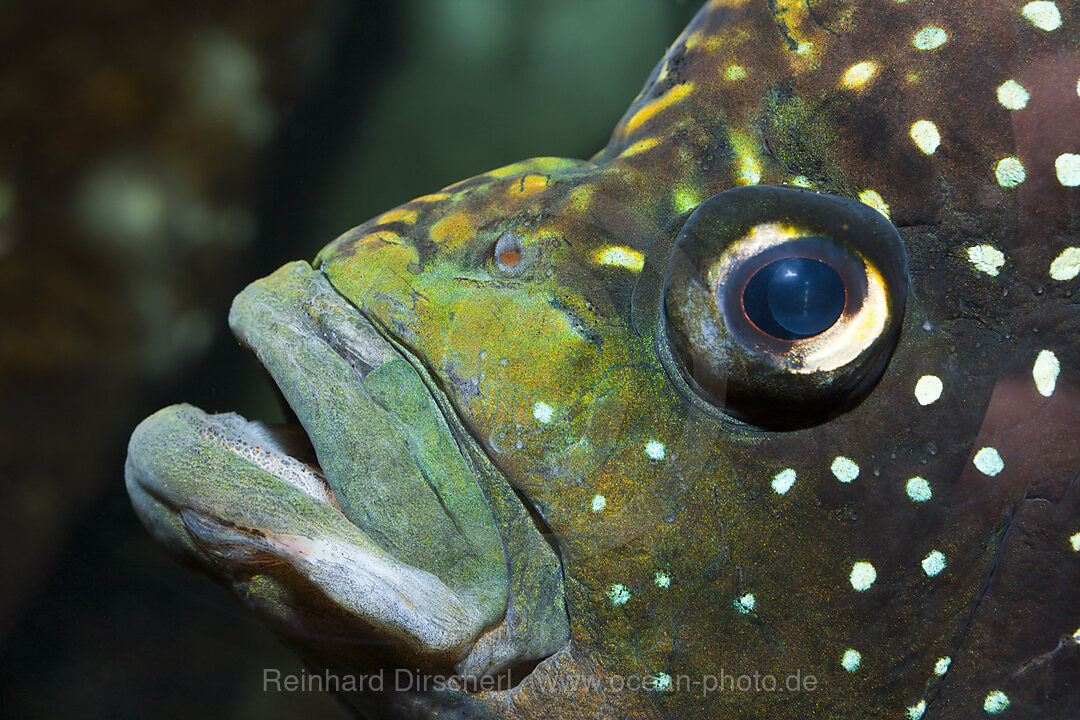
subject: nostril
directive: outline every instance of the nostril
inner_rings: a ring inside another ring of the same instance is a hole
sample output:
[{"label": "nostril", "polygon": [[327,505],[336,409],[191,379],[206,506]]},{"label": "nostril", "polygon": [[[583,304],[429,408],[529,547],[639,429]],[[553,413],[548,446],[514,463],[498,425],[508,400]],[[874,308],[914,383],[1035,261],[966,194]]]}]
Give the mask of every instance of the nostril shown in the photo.
[{"label": "nostril", "polygon": [[504,269],[508,269],[513,268],[521,262],[522,258],[520,239],[516,234],[510,231],[505,231],[498,239],[495,245],[494,252],[495,257],[500,267]]}]

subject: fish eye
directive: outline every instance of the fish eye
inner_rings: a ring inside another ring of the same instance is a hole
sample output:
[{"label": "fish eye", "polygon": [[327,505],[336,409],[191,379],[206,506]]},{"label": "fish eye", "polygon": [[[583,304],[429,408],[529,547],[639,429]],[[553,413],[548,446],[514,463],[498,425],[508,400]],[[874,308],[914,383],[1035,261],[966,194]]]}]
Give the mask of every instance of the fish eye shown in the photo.
[{"label": "fish eye", "polygon": [[776,338],[794,340],[818,335],[834,325],[843,313],[847,293],[842,278],[829,264],[815,258],[793,256],[771,261],[755,273],[747,283],[741,295],[743,313],[755,327]]},{"label": "fish eye", "polygon": [[896,229],[877,211],[855,200],[788,188],[751,186],[725,191],[703,202],[688,218],[676,240],[665,278],[661,345],[668,362],[675,364],[693,391],[734,419],[768,429],[793,429],[818,423],[856,404],[880,377],[890,356],[901,325],[907,289],[907,257]]}]

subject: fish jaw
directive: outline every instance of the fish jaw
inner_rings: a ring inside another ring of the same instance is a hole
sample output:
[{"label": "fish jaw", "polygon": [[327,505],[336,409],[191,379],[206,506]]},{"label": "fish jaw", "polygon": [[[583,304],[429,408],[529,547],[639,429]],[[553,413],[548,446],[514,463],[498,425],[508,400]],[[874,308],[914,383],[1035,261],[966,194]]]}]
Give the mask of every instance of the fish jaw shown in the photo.
[{"label": "fish jaw", "polygon": [[[159,542],[231,589],[276,631],[317,664],[336,667],[388,663],[480,676],[549,655],[567,642],[568,633],[559,562],[504,479],[457,423],[407,355],[393,347],[307,263],[297,262],[248,287],[235,300],[229,320],[239,339],[255,351],[297,416],[308,438],[287,439],[288,431],[251,422],[233,413],[211,415],[189,405],[171,405],[143,421],[131,436],[125,479],[136,513]],[[508,565],[507,556],[528,559],[540,578],[539,591]]]}]

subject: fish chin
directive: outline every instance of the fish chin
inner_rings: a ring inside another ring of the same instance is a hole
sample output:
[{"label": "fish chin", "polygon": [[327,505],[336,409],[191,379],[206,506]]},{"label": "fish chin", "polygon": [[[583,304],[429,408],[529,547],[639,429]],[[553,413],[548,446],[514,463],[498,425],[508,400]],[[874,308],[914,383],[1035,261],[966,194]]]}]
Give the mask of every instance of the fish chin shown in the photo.
[{"label": "fish chin", "polygon": [[[380,661],[479,676],[547,656],[566,643],[568,632],[558,560],[529,520],[528,511],[462,426],[419,363],[386,339],[316,271],[298,261],[249,286],[234,300],[229,322],[239,340],[256,352],[299,421],[299,426],[266,426],[232,413],[211,415],[189,405],[171,406],[144,420],[132,435],[126,467],[127,487],[138,516],[159,541],[227,586],[311,660],[325,666],[360,666]],[[525,592],[508,566],[508,553],[540,563],[541,593]],[[527,622],[520,619],[523,602],[530,605]]]}]

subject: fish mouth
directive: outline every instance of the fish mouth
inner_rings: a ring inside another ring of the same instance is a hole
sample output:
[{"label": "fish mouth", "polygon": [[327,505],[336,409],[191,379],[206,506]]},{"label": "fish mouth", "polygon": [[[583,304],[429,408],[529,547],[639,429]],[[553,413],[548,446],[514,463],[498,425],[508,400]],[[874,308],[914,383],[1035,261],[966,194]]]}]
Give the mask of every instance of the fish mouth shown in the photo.
[{"label": "fish mouth", "polygon": [[[211,414],[189,405],[171,405],[143,421],[132,434],[124,473],[135,512],[154,536],[168,548],[226,585],[279,633],[319,665],[356,667],[372,662],[371,646],[382,646],[389,661],[479,676],[549,655],[566,643],[568,632],[559,562],[529,520],[529,513],[462,423],[421,363],[379,329],[306,262],[294,262],[249,286],[235,298],[228,318],[233,332],[266,368],[296,418],[295,425],[268,426],[233,413]],[[529,597],[533,639],[522,633],[514,564],[522,549],[545,570],[548,592]]]}]

